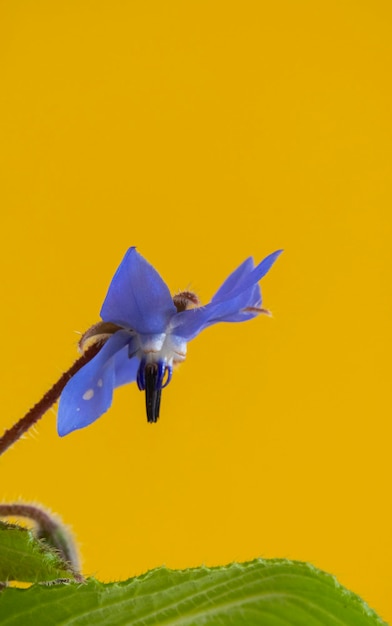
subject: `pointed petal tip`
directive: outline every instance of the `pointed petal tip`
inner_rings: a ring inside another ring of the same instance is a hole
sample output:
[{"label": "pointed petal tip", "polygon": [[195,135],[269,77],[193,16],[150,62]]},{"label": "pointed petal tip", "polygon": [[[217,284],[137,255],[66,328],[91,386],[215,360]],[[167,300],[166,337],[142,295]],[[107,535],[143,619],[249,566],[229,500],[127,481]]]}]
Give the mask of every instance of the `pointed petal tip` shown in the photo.
[{"label": "pointed petal tip", "polygon": [[60,437],[64,437],[72,432],[77,429],[77,427],[73,427],[69,425],[66,425],[61,418],[59,419],[58,417],[57,428],[57,433]]},{"label": "pointed petal tip", "polygon": [[267,258],[273,258],[275,262],[275,260],[284,252],[284,249],[278,249],[266,257]]},{"label": "pointed petal tip", "polygon": [[135,248],[130,247],[116,271],[111,282],[100,313],[102,320],[131,328],[142,334],[152,334],[164,332],[169,320],[175,315],[176,311],[169,288],[157,271]]}]

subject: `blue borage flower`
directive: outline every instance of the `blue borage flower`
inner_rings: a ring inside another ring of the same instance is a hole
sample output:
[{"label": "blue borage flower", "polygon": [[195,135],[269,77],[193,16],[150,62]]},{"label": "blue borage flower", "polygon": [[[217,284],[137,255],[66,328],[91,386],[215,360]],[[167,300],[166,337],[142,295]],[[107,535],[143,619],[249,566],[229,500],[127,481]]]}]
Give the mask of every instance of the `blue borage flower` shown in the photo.
[{"label": "blue borage flower", "polygon": [[82,351],[93,342],[100,342],[102,347],[93,359],[72,377],[63,390],[60,400],[58,414],[58,433],[62,436],[89,425],[107,411],[111,405],[114,388],[136,380],[139,389],[145,391],[148,422],[156,422],[159,416],[161,390],[170,383],[174,366],[186,358],[187,343],[207,327],[218,322],[241,322],[269,312],[261,307],[262,298],[258,282],[269,270],[282,251],[278,250],[265,258],[259,265],[255,266],[252,258],[246,259],[225,281],[207,305],[201,306],[196,295],[191,292],[184,292],[172,297],[167,286],[155,269],[132,247],[128,251],[113,278],[101,310],[102,321],[95,325],[83,335],[80,344]]}]

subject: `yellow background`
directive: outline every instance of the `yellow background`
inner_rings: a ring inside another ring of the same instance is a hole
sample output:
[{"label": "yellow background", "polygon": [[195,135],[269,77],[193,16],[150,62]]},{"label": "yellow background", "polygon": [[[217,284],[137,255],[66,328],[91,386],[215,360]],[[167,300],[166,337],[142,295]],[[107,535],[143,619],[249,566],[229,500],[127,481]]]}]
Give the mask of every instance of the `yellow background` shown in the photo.
[{"label": "yellow background", "polygon": [[46,415],[37,428],[1,460],[1,497],[41,501],[71,525],[80,543],[85,573],[109,580],[128,577],[162,564],[175,568],[274,556],[305,560],[335,574],[342,583],[361,595],[386,619],[392,619],[391,566],[390,276],[391,264],[391,103],[392,15],[390,1],[177,2],[3,0],[0,5],[1,123],[0,167],[1,239],[1,428],[12,426],[75,359],[78,334],[96,321],[108,284],[126,249],[133,244],[158,269],[173,291],[192,287],[206,303],[229,272],[251,254],[257,261],[281,246],[286,251],[263,282],[264,303],[275,315],[240,325],[220,325],[208,330],[189,345],[188,357],[163,395],[161,418],[157,425],[146,424],[144,399],[134,385],[117,390],[113,409],[91,427],[60,440],[56,434],[54,409]]}]

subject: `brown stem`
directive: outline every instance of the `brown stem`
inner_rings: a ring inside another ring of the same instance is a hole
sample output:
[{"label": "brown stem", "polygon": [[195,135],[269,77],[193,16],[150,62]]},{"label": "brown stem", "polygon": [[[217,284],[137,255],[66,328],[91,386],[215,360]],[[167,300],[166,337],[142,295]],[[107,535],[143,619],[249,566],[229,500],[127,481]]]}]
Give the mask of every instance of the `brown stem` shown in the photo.
[{"label": "brown stem", "polygon": [[41,527],[51,532],[57,527],[57,523],[43,510],[37,506],[21,503],[4,504],[4,503],[0,505],[0,517],[5,517],[9,516],[18,517],[26,517],[32,520]]},{"label": "brown stem", "polygon": [[31,408],[24,417],[19,420],[16,424],[6,431],[0,439],[0,456],[22,436],[27,430],[31,428],[59,398],[65,386],[72,376],[73,376],[99,352],[102,347],[103,343],[99,342],[91,345],[79,359],[69,368],[43,397],[40,401]]},{"label": "brown stem", "polygon": [[84,577],[79,572],[79,566],[77,554],[73,539],[66,527],[42,508],[38,506],[20,502],[14,503],[0,504],[0,517],[24,517],[29,519],[34,522],[35,526],[34,534],[38,540],[43,540],[50,546],[56,550],[67,566],[73,572],[75,579],[79,582],[84,582]]}]

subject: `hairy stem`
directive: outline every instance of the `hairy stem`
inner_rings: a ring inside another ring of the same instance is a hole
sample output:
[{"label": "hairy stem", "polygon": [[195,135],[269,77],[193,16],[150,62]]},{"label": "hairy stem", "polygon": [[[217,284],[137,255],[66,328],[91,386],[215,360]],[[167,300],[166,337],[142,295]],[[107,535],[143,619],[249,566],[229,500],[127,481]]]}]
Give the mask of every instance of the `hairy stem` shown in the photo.
[{"label": "hairy stem", "polygon": [[99,342],[90,346],[85,352],[60,378],[42,398],[42,399],[31,408],[24,417],[19,420],[16,424],[6,431],[0,439],[0,456],[11,446],[41,418],[46,412],[59,398],[65,386],[72,376],[73,376],[99,352],[102,347],[103,343]]},{"label": "hairy stem", "polygon": [[57,551],[59,555],[73,572],[77,581],[80,582],[84,580],[83,576],[79,573],[79,566],[76,548],[72,536],[66,527],[57,519],[39,506],[20,502],[14,503],[0,504],[0,517],[22,517],[27,518],[36,524],[34,533],[37,539],[42,540]]},{"label": "hairy stem", "polygon": [[26,517],[32,520],[41,527],[49,531],[53,531],[57,527],[57,523],[52,519],[48,513],[37,506],[23,503],[10,503],[4,504],[0,504],[0,517],[12,516],[15,517]]}]

